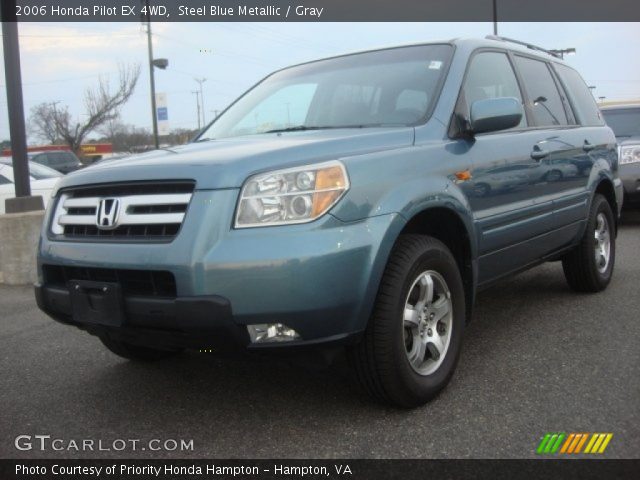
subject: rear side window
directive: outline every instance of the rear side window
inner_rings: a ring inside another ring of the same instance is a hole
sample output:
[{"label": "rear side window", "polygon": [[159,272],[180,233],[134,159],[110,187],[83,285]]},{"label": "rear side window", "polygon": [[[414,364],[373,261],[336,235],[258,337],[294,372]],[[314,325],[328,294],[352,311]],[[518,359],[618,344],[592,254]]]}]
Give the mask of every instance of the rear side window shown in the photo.
[{"label": "rear side window", "polygon": [[523,79],[525,89],[527,93],[535,123],[539,126],[568,125],[568,120],[560,94],[548,66],[545,62],[519,56],[516,56],[516,62]]},{"label": "rear side window", "polygon": [[591,92],[579,74],[571,68],[560,64],[554,64],[554,67],[564,85],[575,113],[581,125],[590,126],[596,126],[604,124],[602,117]]},{"label": "rear side window", "polygon": [[[482,52],[477,54],[473,57],[469,66],[463,89],[464,99],[469,110],[471,104],[478,100],[506,97],[513,97],[522,102],[522,97],[514,71],[506,54],[498,52]],[[524,114],[519,127],[526,126],[526,120]]]}]

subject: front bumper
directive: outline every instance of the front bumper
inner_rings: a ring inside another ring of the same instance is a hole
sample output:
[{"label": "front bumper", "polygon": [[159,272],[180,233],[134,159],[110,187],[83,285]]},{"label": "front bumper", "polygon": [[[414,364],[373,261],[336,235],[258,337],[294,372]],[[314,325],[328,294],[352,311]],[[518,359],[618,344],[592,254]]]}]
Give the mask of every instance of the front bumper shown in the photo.
[{"label": "front bumper", "polygon": [[217,350],[237,349],[247,345],[249,341],[248,333],[232,321],[231,307],[227,299],[217,296],[176,298],[128,297],[124,298],[123,306],[126,323],[119,327],[89,323],[80,318],[74,318],[72,312],[71,296],[68,288],[35,284],[35,298],[40,309],[59,322],[78,327],[98,336],[107,336],[139,345],[151,346],[162,349],[192,348],[196,349],[213,348]]},{"label": "front bumper", "polygon": [[622,181],[624,190],[624,200],[626,205],[636,205],[640,204],[640,163],[633,163],[631,164],[625,164],[620,166],[620,177]]},{"label": "front bumper", "polygon": [[[180,233],[171,243],[102,243],[55,241],[43,233],[38,258],[40,277],[36,291],[40,307],[56,320],[74,324],[92,333],[125,336],[140,344],[163,344],[193,348],[280,348],[343,342],[358,336],[366,326],[388,255],[404,223],[402,217],[394,214],[371,217],[357,222],[345,223],[330,215],[308,224],[235,230],[231,228],[237,191],[233,190],[195,191]],[[86,324],[81,318],[72,319],[67,289],[48,284],[42,273],[42,265],[168,271],[175,277],[176,299],[124,297],[126,322],[118,328]],[[249,344],[246,324],[282,323],[298,332],[301,340],[279,343]],[[199,304],[197,315],[190,309]]]}]

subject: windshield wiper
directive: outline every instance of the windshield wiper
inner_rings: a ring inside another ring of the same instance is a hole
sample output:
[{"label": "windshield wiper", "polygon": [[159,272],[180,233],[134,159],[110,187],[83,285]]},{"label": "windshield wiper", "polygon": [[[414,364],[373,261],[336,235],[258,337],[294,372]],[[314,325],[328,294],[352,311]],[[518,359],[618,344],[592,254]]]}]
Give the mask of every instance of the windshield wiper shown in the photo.
[{"label": "windshield wiper", "polygon": [[271,133],[290,132],[299,131],[316,130],[328,128],[333,128],[331,127],[312,126],[302,125],[298,125],[296,126],[288,127],[277,129],[268,130],[260,133]]},{"label": "windshield wiper", "polygon": [[372,123],[370,124],[363,124],[341,125],[310,126],[304,125],[300,125],[278,129],[274,129],[266,131],[260,133],[276,133],[285,132],[306,131],[311,130],[334,129],[361,128],[368,128],[388,126],[406,126],[403,124],[394,124]]}]

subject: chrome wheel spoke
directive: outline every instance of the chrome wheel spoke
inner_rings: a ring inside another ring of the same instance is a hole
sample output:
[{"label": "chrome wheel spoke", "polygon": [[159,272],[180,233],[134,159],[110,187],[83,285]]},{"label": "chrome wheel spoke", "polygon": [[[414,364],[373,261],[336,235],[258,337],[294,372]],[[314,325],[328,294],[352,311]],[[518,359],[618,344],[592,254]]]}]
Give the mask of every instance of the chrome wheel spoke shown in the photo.
[{"label": "chrome wheel spoke", "polygon": [[419,303],[422,305],[427,304],[432,302],[434,293],[434,286],[432,276],[427,274],[423,274],[420,278],[419,283],[419,287],[420,291],[419,296]]},{"label": "chrome wheel spoke", "polygon": [[444,351],[445,347],[443,339],[439,334],[435,333],[432,337],[430,337],[428,341],[429,345],[428,348],[432,358],[435,360],[439,360],[440,357]]},{"label": "chrome wheel spoke", "polygon": [[443,294],[437,301],[432,304],[431,310],[434,315],[433,320],[434,322],[438,322],[444,318],[448,314],[450,310],[449,299]]},{"label": "chrome wheel spoke", "polygon": [[425,357],[426,351],[426,347],[427,347],[426,343],[419,335],[418,338],[414,337],[414,344],[412,350],[409,354],[409,359],[414,366],[415,364],[419,365],[423,363]]},{"label": "chrome wheel spoke", "polygon": [[419,314],[418,310],[410,306],[405,306],[404,315],[404,323],[405,327],[412,328],[418,328],[420,321]]},{"label": "chrome wheel spoke", "polygon": [[439,368],[447,352],[451,338],[452,312],[451,293],[442,275],[434,271],[426,271],[417,276],[407,294],[403,312],[404,346],[408,361],[414,371],[421,375],[429,375]]}]

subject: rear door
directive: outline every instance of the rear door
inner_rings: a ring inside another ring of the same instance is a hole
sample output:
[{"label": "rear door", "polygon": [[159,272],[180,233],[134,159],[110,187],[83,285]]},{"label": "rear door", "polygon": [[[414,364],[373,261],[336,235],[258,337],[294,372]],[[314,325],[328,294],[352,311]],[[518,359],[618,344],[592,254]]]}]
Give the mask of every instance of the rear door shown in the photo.
[{"label": "rear door", "polygon": [[539,165],[533,171],[532,181],[540,198],[552,201],[554,206],[554,215],[550,223],[554,232],[547,240],[549,248],[556,249],[573,241],[581,221],[585,219],[589,196],[587,185],[593,164],[592,150],[597,148],[597,139],[589,137],[583,128],[579,125],[564,89],[550,63],[538,58],[515,54],[515,62],[523,82],[533,123],[537,130],[535,142],[531,147],[532,155],[536,157]]},{"label": "rear door", "polygon": [[604,159],[608,162],[617,155],[612,136],[605,126],[604,119],[590,90],[580,75],[572,68],[559,63],[552,63],[553,68],[557,75],[568,99],[576,121],[582,127],[567,131],[567,141],[577,146],[571,161],[578,168],[578,180],[575,187],[578,191],[562,199],[557,199],[556,220],[559,226],[583,220],[588,216],[588,204],[583,208],[571,208],[575,198],[582,195],[589,201],[591,193],[590,183],[597,177],[593,170],[597,161]]}]

